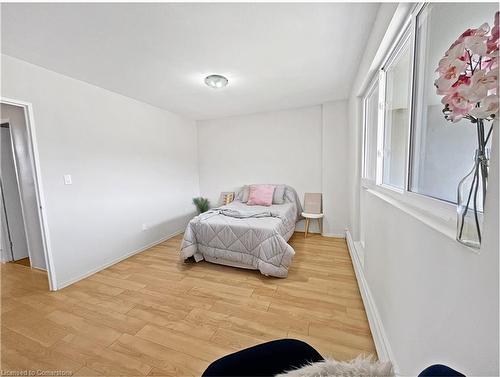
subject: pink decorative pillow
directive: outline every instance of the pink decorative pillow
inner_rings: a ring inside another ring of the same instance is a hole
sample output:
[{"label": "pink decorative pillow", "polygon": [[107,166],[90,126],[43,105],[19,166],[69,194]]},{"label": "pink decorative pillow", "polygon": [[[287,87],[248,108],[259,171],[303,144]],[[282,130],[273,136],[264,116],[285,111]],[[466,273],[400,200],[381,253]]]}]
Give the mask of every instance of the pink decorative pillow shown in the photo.
[{"label": "pink decorative pillow", "polygon": [[256,205],[271,206],[272,204],[274,191],[276,186],[274,185],[251,185],[249,192],[249,197],[247,205]]}]

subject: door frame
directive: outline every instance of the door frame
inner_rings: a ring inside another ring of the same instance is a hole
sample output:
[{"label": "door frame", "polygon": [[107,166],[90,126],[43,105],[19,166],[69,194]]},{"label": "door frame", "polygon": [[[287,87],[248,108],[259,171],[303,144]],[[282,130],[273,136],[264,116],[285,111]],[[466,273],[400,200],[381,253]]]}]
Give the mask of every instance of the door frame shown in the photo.
[{"label": "door frame", "polygon": [[42,182],[39,157],[35,128],[35,124],[32,104],[24,101],[4,97],[0,97],[0,103],[19,107],[23,109],[27,128],[28,142],[33,160],[33,167],[35,188],[42,240],[42,244],[46,263],[49,285],[49,289],[53,291],[57,290],[57,283],[56,278],[49,232],[48,222],[46,214],[46,202]]}]

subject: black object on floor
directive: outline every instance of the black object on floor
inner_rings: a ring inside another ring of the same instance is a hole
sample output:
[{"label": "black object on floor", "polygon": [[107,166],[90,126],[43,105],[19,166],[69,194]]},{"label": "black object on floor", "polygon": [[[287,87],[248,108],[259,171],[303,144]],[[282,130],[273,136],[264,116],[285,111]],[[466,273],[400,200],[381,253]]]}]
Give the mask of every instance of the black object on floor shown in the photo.
[{"label": "black object on floor", "polygon": [[427,368],[419,374],[419,377],[464,377],[466,376],[462,374],[455,370],[448,367],[444,365],[438,364],[431,366]]},{"label": "black object on floor", "polygon": [[[309,363],[323,361],[323,357],[310,345],[302,341],[294,339],[282,339],[272,341],[248,348],[223,357],[211,363],[201,377],[256,376],[274,376],[280,373],[301,367]],[[419,374],[419,377],[465,377],[464,375],[444,365],[436,364],[427,368]]]},{"label": "black object on floor", "polygon": [[289,370],[298,368],[308,363],[313,362],[322,361],[323,357],[312,347],[303,341],[292,339],[281,339],[254,346],[223,357],[213,362],[202,375],[204,377],[213,377],[218,376],[222,377],[233,376],[272,376]]}]

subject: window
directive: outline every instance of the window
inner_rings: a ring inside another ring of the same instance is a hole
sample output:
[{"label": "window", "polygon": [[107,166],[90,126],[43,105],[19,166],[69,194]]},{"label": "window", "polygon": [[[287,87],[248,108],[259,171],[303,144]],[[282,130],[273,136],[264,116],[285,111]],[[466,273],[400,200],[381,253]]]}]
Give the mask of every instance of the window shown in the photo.
[{"label": "window", "polygon": [[[495,14],[498,10],[498,3],[431,3],[416,5],[402,35],[389,52],[379,71],[378,77],[369,85],[363,98],[364,120],[362,182],[373,181],[379,186],[396,189],[386,192],[410,204],[443,211],[443,217],[448,219],[456,199],[458,182],[472,169],[474,153],[477,146],[476,129],[466,119],[453,124],[446,121],[442,112],[441,96],[437,95],[434,82],[437,77],[435,70],[441,58],[451,45],[466,29],[478,27],[487,21],[492,26]],[[440,200],[440,202],[430,201],[428,197]]]},{"label": "window", "polygon": [[363,171],[363,178],[367,180],[375,182],[376,178],[377,146],[378,115],[379,99],[379,90],[378,77],[371,85],[363,100],[364,108],[364,136],[363,140],[364,144]]},{"label": "window", "polygon": [[441,99],[437,94],[433,84],[436,77],[435,70],[439,60],[450,45],[463,31],[471,27],[477,27],[485,22],[492,24],[494,14],[498,9],[498,3],[433,3],[425,6],[418,14],[416,20],[416,43],[415,86],[414,96],[415,104],[412,143],[410,190],[414,192],[446,201],[456,203],[457,197],[456,190],[460,179],[472,169],[474,153],[477,143],[476,131],[469,121],[463,120],[454,124],[446,121],[443,117]]},{"label": "window", "polygon": [[411,63],[410,34],[408,33],[401,44],[394,52],[383,69],[385,79],[384,104],[384,129],[382,183],[400,189],[404,189],[405,185],[406,163],[406,154],[410,115],[410,97]]}]

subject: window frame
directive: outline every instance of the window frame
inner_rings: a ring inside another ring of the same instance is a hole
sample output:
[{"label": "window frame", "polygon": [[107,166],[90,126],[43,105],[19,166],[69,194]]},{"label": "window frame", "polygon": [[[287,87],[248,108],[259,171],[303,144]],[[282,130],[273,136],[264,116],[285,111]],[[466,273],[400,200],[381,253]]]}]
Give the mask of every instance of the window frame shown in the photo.
[{"label": "window frame", "polygon": [[[456,215],[456,205],[442,199],[411,191],[411,179],[414,151],[415,133],[417,129],[415,122],[417,86],[416,68],[418,52],[416,51],[418,34],[417,16],[427,7],[429,3],[417,3],[410,12],[407,20],[401,28],[390,47],[387,51],[374,76],[369,82],[362,97],[363,103],[363,131],[361,185],[364,189],[394,205],[451,238],[455,239]],[[405,147],[405,181],[402,189],[383,183],[383,169],[386,93],[386,80],[384,68],[390,64],[408,41],[410,52],[410,59],[409,104],[410,108],[406,142]],[[376,81],[378,81],[379,89],[379,98],[377,144],[377,163],[375,184],[370,180],[364,179],[365,149],[366,144],[365,139],[366,120],[365,115],[365,100]]]},{"label": "window frame", "polygon": [[[413,106],[414,102],[413,93],[414,88],[415,42],[415,31],[413,18],[412,16],[410,23],[402,29],[403,31],[390,51],[380,68],[380,79],[383,83],[383,90],[380,91],[380,102],[383,108],[379,108],[379,127],[381,128],[377,141],[379,146],[378,153],[377,168],[377,185],[389,190],[392,190],[402,194],[409,189],[409,162],[410,139],[413,116]],[[406,140],[404,148],[405,161],[404,164],[404,178],[403,187],[401,188],[384,182],[383,178],[385,158],[386,157],[385,148],[386,117],[387,103],[387,70],[396,60],[400,58],[406,47],[408,47],[410,55],[409,85],[407,96],[409,109],[408,114],[408,122],[406,132]]]},{"label": "window frame", "polygon": [[[426,204],[437,206],[436,202],[438,202],[440,208],[447,208],[455,213],[456,209],[457,203],[448,200],[422,193],[417,192],[412,190],[412,186],[414,179],[414,172],[415,170],[414,159],[419,156],[415,154],[421,145],[425,144],[426,140],[422,141],[421,135],[416,136],[419,131],[418,118],[417,112],[419,111],[418,95],[419,83],[420,78],[415,68],[418,63],[419,53],[416,49],[419,47],[418,38],[418,19],[427,9],[432,3],[427,2],[425,3],[419,3],[414,9],[411,14],[412,23],[414,31],[413,42],[412,85],[412,99],[411,108],[412,118],[410,126],[410,133],[409,148],[407,156],[408,160],[407,181],[408,183],[405,189],[409,196],[415,196],[416,200],[432,199]],[[428,18],[427,16],[424,23],[428,24]],[[482,210],[478,212],[482,215]],[[420,169],[420,163],[417,168]]]},{"label": "window frame", "polygon": [[430,3],[426,2],[417,4],[412,10],[411,15],[410,28],[412,29],[411,56],[412,65],[411,66],[411,99],[410,103],[411,109],[411,115],[408,137],[408,147],[406,156],[407,160],[406,169],[406,183],[404,193],[404,198],[406,202],[421,209],[422,210],[447,221],[448,223],[452,223],[453,231],[453,238],[455,238],[456,216],[456,204],[445,200],[420,193],[415,192],[411,190],[414,150],[415,146],[417,127],[416,120],[418,88],[416,69],[418,54],[417,50],[418,46],[417,40],[418,38],[418,16],[428,7]]},{"label": "window frame", "polygon": [[[413,177],[413,171],[414,169],[413,162],[417,148],[416,143],[422,144],[422,140],[417,138],[418,126],[416,123],[417,119],[418,91],[420,78],[417,75],[415,67],[418,63],[417,60],[420,56],[421,52],[417,52],[418,45],[418,17],[428,7],[429,3],[421,3],[412,13],[412,26],[414,31],[413,44],[412,81],[412,97],[411,108],[412,118],[410,128],[409,142],[407,179],[408,183],[406,187],[406,191],[434,199],[441,200],[436,198],[422,194],[419,194],[411,190]],[[428,22],[428,18],[426,18],[426,23]]]},{"label": "window frame", "polygon": [[[361,178],[362,183],[367,186],[375,185],[377,174],[377,162],[375,165],[375,172],[374,170],[375,179],[371,179],[367,178],[366,169],[367,147],[370,142],[368,139],[368,127],[372,126],[374,125],[368,125],[368,117],[367,104],[370,96],[375,93],[375,88],[377,88],[377,121],[375,129],[376,141],[378,140],[378,132],[380,125],[380,104],[381,106],[380,97],[380,80],[378,75],[374,75],[371,79],[363,96],[362,97],[363,115],[362,150],[362,155]],[[374,145],[376,152],[377,157],[378,155],[378,146],[376,142]]]}]

